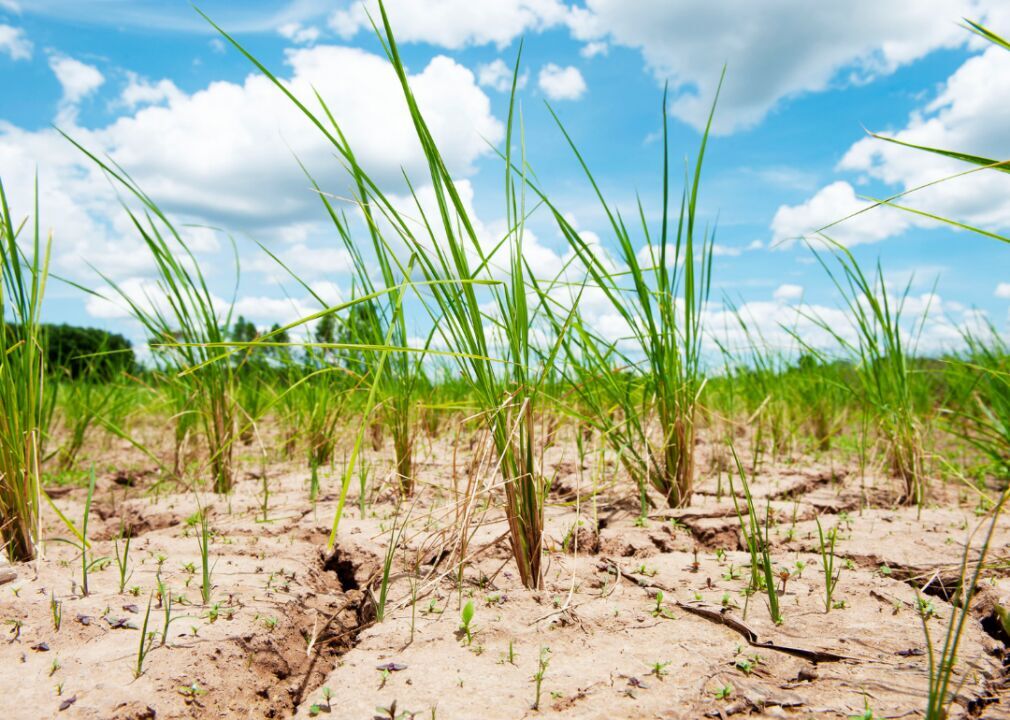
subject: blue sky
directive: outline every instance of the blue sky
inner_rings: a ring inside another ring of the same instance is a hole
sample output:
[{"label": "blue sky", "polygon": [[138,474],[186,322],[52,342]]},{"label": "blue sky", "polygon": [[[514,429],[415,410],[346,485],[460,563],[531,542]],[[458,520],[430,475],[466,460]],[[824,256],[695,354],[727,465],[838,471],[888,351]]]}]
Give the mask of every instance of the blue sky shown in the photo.
[{"label": "blue sky", "polygon": [[[611,243],[600,209],[544,104],[550,102],[588,159],[609,200],[630,211],[637,191],[654,219],[659,206],[660,112],[663,83],[669,81],[672,166],[695,154],[702,122],[724,62],[727,75],[704,173],[702,203],[707,220],[719,222],[711,326],[725,324],[724,297],[743,307],[773,341],[785,341],[779,325],[795,322],[797,305],[840,323],[830,282],[798,237],[860,208],[866,197],[883,197],[961,169],[945,161],[867,138],[864,127],[910,140],[1002,158],[1010,156],[1010,52],[985,47],[957,24],[963,16],[985,20],[997,32],[1010,35],[1010,10],[996,0],[862,1],[811,8],[798,0],[745,3],[525,0],[390,0],[390,14],[430,122],[489,237],[502,223],[501,168],[484,141],[500,141],[507,104],[502,68],[511,65],[523,40],[521,100],[528,158],[548,192],[584,232]],[[53,230],[54,271],[93,288],[104,286],[92,265],[125,287],[154,294],[150,263],[103,176],[52,129],[53,125],[121,163],[179,222],[218,227],[237,237],[243,270],[237,309],[263,327],[316,309],[251,242],[260,241],[291,262],[328,299],[348,296],[347,262],[293,159],[296,153],[332,192],[341,193],[344,175],[316,131],[182,0],[0,0],[0,81],[7,92],[0,113],[0,173],[17,213],[28,213],[36,167],[42,189],[42,225]],[[343,122],[364,163],[396,193],[400,166],[422,181],[420,157],[404,122],[403,107],[360,4],[336,0],[238,3],[206,0],[199,5],[304,96],[317,86]],[[922,342],[931,350],[949,343],[982,312],[1005,332],[1010,321],[1010,247],[890,210],[874,210],[833,230],[865,264],[880,261],[895,290],[913,276],[911,313],[929,303],[935,313]],[[910,196],[910,204],[1003,233],[1010,229],[1010,187],[1005,176],[989,172],[950,182]],[[46,309],[49,320],[108,326],[139,340],[139,330],[120,309],[54,283]],[[231,248],[223,232],[193,228],[190,238],[217,294],[230,298]],[[562,263],[568,248],[546,216],[531,220],[533,251],[546,272]],[[607,308],[588,305],[606,326]]]}]

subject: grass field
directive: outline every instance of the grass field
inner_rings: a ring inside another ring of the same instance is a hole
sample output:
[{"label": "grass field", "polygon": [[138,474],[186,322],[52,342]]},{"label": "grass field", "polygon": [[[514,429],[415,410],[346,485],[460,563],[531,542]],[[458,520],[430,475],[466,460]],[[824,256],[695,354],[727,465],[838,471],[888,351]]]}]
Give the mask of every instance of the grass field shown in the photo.
[{"label": "grass field", "polygon": [[[9,207],[0,185],[0,535],[7,560],[0,567],[0,717],[317,717],[379,718],[658,717],[1010,718],[1004,663],[1010,636],[1010,529],[1002,515],[1010,474],[1010,354],[1005,337],[992,325],[965,332],[958,351],[931,357],[918,352],[916,339],[931,310],[907,311],[908,289],[888,284],[884,267],[864,267],[825,230],[807,241],[849,324],[807,316],[829,347],[793,329],[787,349],[766,342],[753,318],[730,307],[733,331],[709,326],[715,230],[701,222],[708,129],[685,173],[670,167],[665,133],[657,188],[634,209],[613,206],[560,118],[557,135],[584,171],[585,188],[608,219],[608,254],[578,230],[533,172],[516,95],[523,59],[516,58],[500,156],[506,230],[491,246],[482,237],[415,98],[386,13],[374,21],[426,160],[432,200],[399,197],[373,180],[330,111],[331,98],[300,98],[223,30],[218,29],[328,140],[349,181],[339,193],[305,178],[332,222],[334,241],[353,261],[353,295],[334,307],[264,247],[291,281],[315,297],[317,312],[259,333],[214,298],[203,270],[172,218],[120,167],[67,137],[103,169],[124,196],[124,213],[152,258],[163,298],[156,302],[108,282],[150,340],[146,362],[98,372],[120,349],[84,353],[75,372],[51,364],[42,307],[51,252],[37,209]],[[558,276],[542,277],[524,252],[532,213],[548,216],[569,245],[568,264]],[[621,334],[593,326],[579,308],[591,294],[620,320]],[[921,147],[989,173],[1006,170],[998,160]],[[1003,39],[974,24],[975,33],[1005,49]]]}]

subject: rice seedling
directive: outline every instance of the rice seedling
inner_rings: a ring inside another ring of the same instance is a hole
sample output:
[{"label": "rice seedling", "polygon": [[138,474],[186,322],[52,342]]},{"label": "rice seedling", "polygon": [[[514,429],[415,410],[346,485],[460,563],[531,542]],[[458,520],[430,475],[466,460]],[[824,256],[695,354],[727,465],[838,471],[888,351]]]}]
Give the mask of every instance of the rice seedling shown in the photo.
[{"label": "rice seedling", "polygon": [[831,528],[825,536],[819,516],[816,521],[818,531],[819,549],[822,561],[822,569],[824,574],[825,590],[825,613],[829,612],[833,605],[833,595],[840,575],[840,570],[835,572],[835,555],[834,550],[837,537],[837,526]]},{"label": "rice seedling", "polygon": [[958,601],[952,606],[944,635],[943,643],[938,654],[934,647],[925,612],[919,612],[925,637],[929,680],[925,716],[926,720],[946,720],[950,715],[949,710],[959,687],[951,685],[958,662],[958,651],[971,611],[971,603],[977,591],[979,581],[997,525],[1010,492],[1004,489],[993,509],[969,579],[969,561],[974,533],[966,540],[960,564]]},{"label": "rice seedling", "polygon": [[730,478],[730,492],[745,541],[750,556],[751,576],[748,595],[764,589],[767,595],[770,615],[775,625],[782,624],[783,618],[780,610],[778,592],[775,585],[770,549],[769,534],[770,505],[767,505],[763,533],[745,472],[737,454],[733,448],[733,456],[737,466],[738,475],[744,495],[744,506],[747,516],[746,522],[738,499],[733,487],[732,474]]},{"label": "rice seedling", "polygon": [[[0,180],[0,329],[0,536],[5,554],[13,562],[33,560],[36,556],[42,543],[40,514],[44,493],[41,486],[42,449],[46,432],[46,362],[40,334],[40,313],[48,274],[51,238],[43,241],[40,230],[37,181],[35,192],[35,211],[28,242],[20,240],[28,220],[17,222],[11,213],[3,185]],[[23,261],[23,245],[30,250]]]},{"label": "rice seedling", "polygon": [[1003,474],[1010,469],[1010,348],[995,326],[989,323],[984,333],[966,331],[963,335],[966,345],[965,352],[950,363],[950,372],[956,374],[955,380],[965,386],[959,404],[945,408],[949,418],[948,429],[986,455],[996,473]]},{"label": "rice seedling", "polygon": [[56,598],[55,592],[50,592],[50,612],[54,629],[58,633],[62,625],[63,603]]},{"label": "rice seedling", "polygon": [[148,655],[153,648],[156,633],[147,631],[150,618],[153,595],[150,596],[140,633],[139,644],[134,672],[135,679],[143,675],[144,667],[144,663]]},{"label": "rice seedling", "polygon": [[[131,539],[131,534],[126,534],[121,530],[119,536],[114,542],[115,559],[117,565],[119,580],[119,593],[123,593],[127,583],[134,573],[129,568],[129,554]],[[122,553],[120,551],[120,539],[124,540],[124,547]]]},{"label": "rice seedling", "polygon": [[89,480],[81,524],[79,532],[68,520],[67,525],[76,533],[76,539],[57,538],[53,540],[68,544],[80,551],[81,573],[81,596],[89,596],[89,574],[92,569],[107,562],[109,558],[103,557],[95,558],[91,551],[91,546],[88,540],[88,527],[90,518],[92,501],[94,495],[96,478],[93,465],[89,474]]},{"label": "rice seedling", "polygon": [[389,588],[391,567],[401,538],[409,517],[409,511],[402,522],[398,523],[399,515],[399,507],[394,515],[382,568],[379,596],[375,603],[377,622],[384,621]]},{"label": "rice seedling", "polygon": [[[424,353],[408,353],[409,341],[404,309],[396,290],[411,273],[411,264],[405,269],[398,267],[371,213],[365,181],[354,164],[355,183],[371,241],[372,258],[379,268],[382,284],[380,292],[349,230],[346,219],[340,216],[324,194],[319,193],[344,248],[352,259],[355,271],[354,288],[371,300],[353,307],[340,338],[344,344],[392,348],[399,351],[390,353],[385,361],[379,413],[393,438],[395,472],[402,496],[408,497],[414,493],[413,456],[415,409],[418,400],[417,393],[424,380]],[[372,376],[377,376],[377,365],[381,357],[380,353],[351,351],[363,360],[364,369]]]},{"label": "rice seedling", "polygon": [[[673,508],[690,504],[695,478],[694,452],[698,403],[705,379],[702,357],[703,319],[711,285],[713,232],[697,228],[699,187],[706,146],[718,95],[717,91],[702,139],[689,185],[683,192],[673,240],[670,223],[667,100],[663,97],[663,141],[662,212],[658,234],[650,230],[641,201],[637,208],[645,244],[638,249],[620,212],[608,204],[580,151],[555,114],[559,128],[575,155],[607,217],[619,249],[619,258],[627,270],[618,270],[606,256],[587,242],[561,211],[544,198],[560,230],[587,272],[593,288],[601,290],[627,327],[627,339],[644,358],[640,364],[618,350],[618,343],[603,341],[576,316],[568,341],[563,341],[573,374],[569,379],[579,399],[593,411],[589,420],[617,451],[639,488],[649,482]],[[649,423],[654,412],[658,433],[650,434]],[[635,373],[629,384],[621,375]]]},{"label": "rice seedling", "polygon": [[172,616],[173,600],[170,588],[164,585],[159,581],[158,593],[162,610],[162,629],[160,635],[160,646],[164,646],[167,642],[169,629],[172,621],[183,618]]},{"label": "rice seedling", "polygon": [[197,540],[199,548],[201,564],[201,597],[204,605],[209,605],[213,586],[211,577],[212,569],[210,558],[210,551],[211,533],[206,509],[201,507],[198,512],[200,525]]},{"label": "rice seedling", "polygon": [[535,695],[532,707],[533,711],[539,711],[541,698],[542,684],[549,665],[551,651],[549,647],[541,647],[539,653],[537,670],[533,677],[535,685]]},{"label": "rice seedling", "polygon": [[461,619],[459,629],[465,636],[469,646],[472,642],[472,633],[471,624],[475,614],[475,608],[472,600],[468,600],[463,607],[461,611]]}]

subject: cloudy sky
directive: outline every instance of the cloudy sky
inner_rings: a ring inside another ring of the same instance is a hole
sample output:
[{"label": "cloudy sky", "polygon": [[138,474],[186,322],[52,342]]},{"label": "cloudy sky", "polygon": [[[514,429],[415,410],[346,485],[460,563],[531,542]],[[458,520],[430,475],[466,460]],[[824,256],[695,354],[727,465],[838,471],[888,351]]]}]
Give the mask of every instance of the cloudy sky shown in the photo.
[{"label": "cloudy sky", "polygon": [[[943,159],[869,138],[867,129],[919,143],[1005,159],[1010,153],[1010,52],[987,46],[960,26],[963,17],[984,21],[997,33],[1010,36],[1010,6],[999,0],[856,0],[812,6],[799,0],[705,2],[649,0],[388,0],[387,4],[417,95],[449,164],[489,237],[503,227],[502,169],[490,146],[503,140],[511,67],[523,40],[520,98],[528,159],[552,199],[588,237],[610,244],[604,217],[545,104],[550,103],[575,139],[611,201],[631,212],[638,193],[655,221],[660,199],[662,89],[668,81],[673,165],[693,155],[724,63],[726,75],[703,181],[702,212],[718,229],[711,324],[725,323],[724,303],[742,307],[772,339],[795,320],[798,305],[833,321],[836,294],[800,237],[877,199],[961,170]],[[266,244],[329,301],[349,295],[348,261],[295,159],[303,161],[324,187],[338,195],[346,185],[345,173],[318,132],[190,7],[188,0],[0,0],[0,174],[17,216],[28,213],[36,170],[41,190],[42,226],[53,230],[54,272],[90,287],[101,288],[100,271],[137,294],[151,288],[152,263],[129,225],[109,180],[54,128],[116,161],[182,225],[218,295],[230,299],[234,272],[229,234],[236,239],[243,269],[236,310],[263,327],[316,309],[255,244]],[[204,0],[197,4],[307,100],[318,89],[342,124],[362,163],[393,194],[405,192],[401,171],[423,184],[423,159],[364,4],[342,0]],[[928,305],[934,314],[923,341],[931,349],[957,340],[958,328],[984,314],[1005,331],[1010,321],[1010,246],[893,210],[876,209],[830,230],[867,265],[880,261],[893,290],[912,280],[910,314]],[[915,193],[908,204],[999,232],[1010,232],[1010,177],[981,172]],[[121,308],[55,283],[47,305],[48,319],[110,327],[140,337]],[[565,241],[546,217],[532,220],[529,248],[534,266],[548,275],[566,261]],[[587,302],[586,312],[607,324],[607,307]]]}]

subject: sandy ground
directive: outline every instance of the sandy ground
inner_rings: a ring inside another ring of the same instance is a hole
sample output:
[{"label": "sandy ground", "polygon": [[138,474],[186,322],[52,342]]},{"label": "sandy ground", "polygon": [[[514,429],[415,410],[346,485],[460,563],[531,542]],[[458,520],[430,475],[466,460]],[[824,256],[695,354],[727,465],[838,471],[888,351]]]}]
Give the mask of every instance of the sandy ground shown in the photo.
[{"label": "sandy ground", "polygon": [[[88,596],[82,593],[79,550],[67,544],[48,541],[44,560],[14,567],[17,578],[0,585],[0,718],[355,718],[687,718],[743,716],[848,718],[872,709],[875,718],[920,717],[929,680],[923,618],[937,648],[958,600],[958,568],[967,538],[980,522],[973,503],[960,505],[958,491],[937,487],[933,505],[921,511],[893,507],[894,483],[815,461],[763,466],[751,484],[757,503],[772,521],[770,536],[781,595],[782,624],[772,623],[765,595],[744,596],[749,567],[726,477],[703,475],[692,507],[678,510],[655,509],[644,523],[638,520],[637,499],[614,467],[573,463],[574,447],[555,446],[545,456],[557,478],[546,518],[548,542],[544,589],[523,590],[510,557],[503,518],[482,492],[467,493],[470,467],[476,490],[497,479],[479,463],[480,446],[453,448],[448,439],[418,444],[418,497],[397,516],[391,482],[375,489],[362,518],[354,480],[333,553],[325,550],[339,491],[339,474],[323,473],[321,498],[309,503],[306,472],[297,461],[261,460],[251,449],[240,457],[239,483],[230,499],[201,494],[212,527],[210,600],[202,602],[196,495],[165,485],[152,493],[158,474],[117,442],[106,443],[89,530],[94,558],[107,558],[90,575]],[[956,717],[1010,717],[1010,698],[1003,696],[1005,644],[993,610],[995,602],[1010,603],[1010,524],[1001,521],[958,654]],[[827,613],[815,517],[825,529],[838,526],[836,607]],[[392,564],[385,618],[375,618],[382,564],[392,529],[409,517]],[[113,540],[123,527],[132,537],[125,590],[121,593]],[[57,506],[77,522],[83,511],[84,492],[76,488],[56,498]],[[138,674],[138,652],[149,601],[151,646]],[[388,448],[372,457],[374,479],[388,481]],[[164,601],[154,595],[159,578],[174,599],[166,634]],[[460,628],[460,608],[469,601],[475,606],[469,640]],[[47,516],[48,537],[69,537],[67,529]],[[270,493],[264,519],[263,470]],[[56,628],[54,601],[63,616]]]}]

